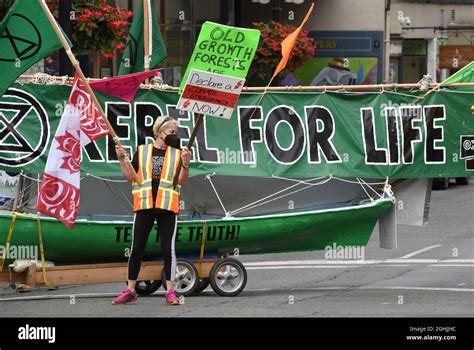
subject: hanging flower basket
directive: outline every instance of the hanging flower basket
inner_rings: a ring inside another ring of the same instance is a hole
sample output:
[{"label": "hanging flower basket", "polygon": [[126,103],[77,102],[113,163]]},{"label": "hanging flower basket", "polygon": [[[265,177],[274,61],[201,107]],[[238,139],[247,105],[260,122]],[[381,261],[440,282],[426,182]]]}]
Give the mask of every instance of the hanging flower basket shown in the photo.
[{"label": "hanging flower basket", "polygon": [[[132,12],[117,6],[108,5],[106,0],[84,1],[78,0],[72,2],[72,9],[74,12],[72,23],[72,38],[73,48],[76,53],[84,53],[92,50],[97,51],[101,54],[103,58],[115,58],[115,48],[123,52],[128,33],[128,19],[132,16]],[[59,15],[59,0],[47,0],[47,4],[57,19]]]}]

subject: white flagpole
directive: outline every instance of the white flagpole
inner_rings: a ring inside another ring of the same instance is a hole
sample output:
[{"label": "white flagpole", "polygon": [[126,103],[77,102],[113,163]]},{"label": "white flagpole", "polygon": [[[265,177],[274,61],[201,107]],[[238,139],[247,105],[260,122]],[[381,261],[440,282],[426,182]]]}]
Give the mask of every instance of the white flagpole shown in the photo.
[{"label": "white flagpole", "polygon": [[[146,72],[150,70],[150,65],[151,57],[150,53],[152,49],[152,28],[151,17],[152,19],[151,13],[150,0],[144,0],[143,8],[144,6],[144,71]],[[149,79],[146,79],[146,84],[149,85]]]}]

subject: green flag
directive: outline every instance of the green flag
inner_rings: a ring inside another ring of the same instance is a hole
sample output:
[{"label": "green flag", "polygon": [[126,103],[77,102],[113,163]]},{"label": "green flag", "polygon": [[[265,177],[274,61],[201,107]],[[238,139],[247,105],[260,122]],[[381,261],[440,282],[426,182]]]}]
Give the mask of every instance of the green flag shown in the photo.
[{"label": "green flag", "polygon": [[[145,71],[144,62],[144,1],[140,1],[138,9],[134,14],[132,25],[129,34],[126,47],[118,73],[120,75],[141,72]],[[152,0],[148,1],[149,9],[149,24],[148,28],[150,63],[149,68],[151,69],[164,60],[167,56],[167,54],[163,39],[160,31]]]},{"label": "green flag", "polygon": [[61,48],[62,46],[39,2],[35,0],[17,0],[10,9],[4,21],[4,29],[0,36],[0,96],[4,94],[11,84],[24,72],[34,64],[49,54]]},{"label": "green flag", "polygon": [[474,81],[474,60],[457,72],[441,83],[440,86],[445,86],[449,84],[456,83],[473,83]]}]

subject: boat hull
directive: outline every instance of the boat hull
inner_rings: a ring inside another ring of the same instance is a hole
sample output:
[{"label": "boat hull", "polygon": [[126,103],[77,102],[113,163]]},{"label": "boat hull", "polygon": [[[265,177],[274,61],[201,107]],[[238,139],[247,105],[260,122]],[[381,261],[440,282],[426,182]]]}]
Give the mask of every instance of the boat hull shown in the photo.
[{"label": "boat hull", "polygon": [[[391,199],[381,199],[365,205],[296,213],[240,218],[200,221],[179,221],[176,242],[176,251],[178,256],[199,256],[201,249],[203,231],[205,234],[204,250],[207,256],[221,254],[225,252],[243,254],[256,254],[323,250],[328,246],[365,246],[368,242],[378,219],[390,211],[393,205]],[[53,262],[57,265],[114,262],[123,262],[128,260],[132,239],[132,221],[94,221],[78,220],[73,229],[69,229],[57,220],[42,217],[41,222],[46,260]],[[17,215],[10,246],[17,247],[30,247],[39,245],[36,216],[32,215]],[[144,259],[149,260],[159,259],[161,252],[159,237],[159,228],[155,226],[150,235]],[[13,213],[0,212],[0,245],[5,245]],[[8,259],[8,264],[14,259]]]}]

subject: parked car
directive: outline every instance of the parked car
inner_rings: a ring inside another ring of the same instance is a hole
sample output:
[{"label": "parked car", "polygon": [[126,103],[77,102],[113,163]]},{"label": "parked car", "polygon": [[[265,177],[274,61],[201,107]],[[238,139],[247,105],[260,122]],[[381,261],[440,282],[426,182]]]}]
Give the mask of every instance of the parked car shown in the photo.
[{"label": "parked car", "polygon": [[[450,182],[451,178],[437,178],[433,179],[432,189],[435,190],[444,190],[448,189]],[[456,177],[458,178],[454,178],[456,182],[457,185],[468,185],[471,178],[467,177]]]}]

